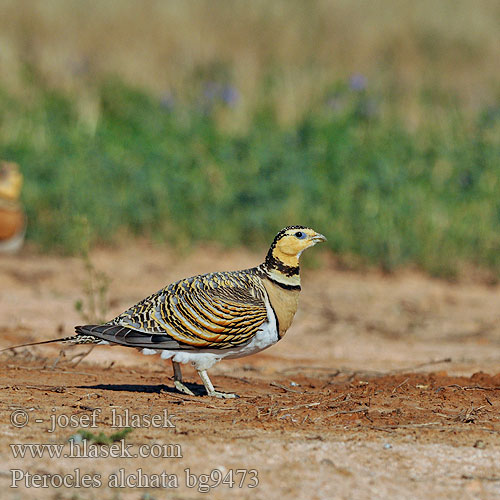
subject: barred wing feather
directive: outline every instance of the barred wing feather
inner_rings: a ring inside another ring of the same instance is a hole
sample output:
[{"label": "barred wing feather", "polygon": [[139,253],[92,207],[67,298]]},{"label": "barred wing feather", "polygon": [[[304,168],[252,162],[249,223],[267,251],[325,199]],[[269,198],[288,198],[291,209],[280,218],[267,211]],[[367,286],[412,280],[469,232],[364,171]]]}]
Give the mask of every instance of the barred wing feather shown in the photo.
[{"label": "barred wing feather", "polygon": [[117,317],[107,325],[81,327],[81,334],[93,335],[98,338],[129,346],[176,350],[185,349],[224,349],[243,344],[249,341],[258,331],[267,318],[267,311],[265,303],[265,291],[260,279],[253,270],[231,273],[214,273],[186,279],[173,284],[146,298]]}]

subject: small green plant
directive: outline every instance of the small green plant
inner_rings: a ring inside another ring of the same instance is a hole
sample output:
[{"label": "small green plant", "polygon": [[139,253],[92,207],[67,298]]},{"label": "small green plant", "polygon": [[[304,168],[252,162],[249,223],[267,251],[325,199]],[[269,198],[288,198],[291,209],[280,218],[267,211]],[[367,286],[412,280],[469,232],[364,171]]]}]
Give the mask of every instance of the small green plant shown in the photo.
[{"label": "small green plant", "polygon": [[[125,428],[108,436],[101,431],[97,434],[92,433],[92,432],[85,429],[79,429],[76,434],[76,436],[80,436],[82,440],[86,440],[93,443],[101,445],[108,445],[121,440],[125,439],[133,430],[132,428]],[[75,440],[75,434],[68,439]]]},{"label": "small green plant", "polygon": [[105,272],[97,270],[90,257],[91,235],[90,227],[86,217],[82,216],[78,218],[76,223],[82,227],[81,251],[81,255],[87,276],[83,286],[84,298],[78,299],[75,303],[75,308],[81,315],[84,320],[89,323],[101,323],[105,322],[109,307],[108,292],[111,280]]}]

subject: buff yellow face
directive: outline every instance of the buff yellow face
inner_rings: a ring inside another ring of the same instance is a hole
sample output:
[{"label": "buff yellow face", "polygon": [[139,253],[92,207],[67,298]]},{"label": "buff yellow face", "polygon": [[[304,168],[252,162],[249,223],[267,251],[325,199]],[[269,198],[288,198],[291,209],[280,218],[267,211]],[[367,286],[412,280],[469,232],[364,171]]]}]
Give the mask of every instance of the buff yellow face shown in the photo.
[{"label": "buff yellow face", "polygon": [[273,250],[273,256],[285,264],[285,265],[293,267],[298,265],[298,259],[303,251],[319,242],[326,241],[326,237],[310,228],[300,227],[287,229],[276,242],[275,248]]}]

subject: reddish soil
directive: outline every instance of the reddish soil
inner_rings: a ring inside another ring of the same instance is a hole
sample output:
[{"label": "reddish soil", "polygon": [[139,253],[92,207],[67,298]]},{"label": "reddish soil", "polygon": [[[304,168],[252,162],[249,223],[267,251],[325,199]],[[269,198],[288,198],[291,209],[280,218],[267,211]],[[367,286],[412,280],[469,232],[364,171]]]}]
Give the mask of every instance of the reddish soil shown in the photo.
[{"label": "reddish soil", "polygon": [[[2,353],[0,371],[0,483],[4,498],[95,499],[185,499],[207,497],[199,483],[191,489],[187,484],[193,476],[219,469],[227,480],[209,493],[212,498],[400,498],[500,498],[500,288],[474,283],[449,284],[408,272],[388,277],[375,272],[361,274],[339,271],[325,255],[318,270],[304,269],[300,310],[285,340],[259,355],[220,363],[210,371],[216,389],[240,394],[237,400],[208,399],[192,367],[184,367],[185,380],[198,396],[184,396],[173,389],[170,363],[120,347],[97,347],[77,365],[73,355],[88,348],[66,348],[66,357],[55,363],[61,347],[54,345],[32,347]],[[72,326],[83,321],[73,304],[85,297],[86,270],[80,260],[41,257],[26,251],[22,255],[0,259],[0,337],[2,346],[71,334]],[[108,318],[167,283],[184,276],[212,270],[243,268],[258,262],[260,256],[239,252],[222,254],[213,249],[201,249],[185,258],[139,243],[123,251],[100,250],[91,257],[96,267],[111,277]],[[69,438],[96,414],[93,434],[103,431],[108,436],[117,430],[112,414],[126,414],[138,416],[169,414],[174,426],[150,427],[143,421],[124,439],[135,451],[142,445],[179,445],[183,457],[59,458],[14,458],[11,444],[33,443],[64,444],[67,451]],[[140,468],[150,481],[163,471],[178,479],[178,487],[163,488],[111,487],[110,477],[121,470],[132,481]],[[57,488],[57,476],[74,476],[77,468],[80,474],[101,475],[102,488]],[[230,484],[231,471],[255,469],[246,475],[242,488]],[[26,483],[26,471],[48,481],[48,488]],[[10,420],[28,417],[28,424],[16,428]],[[23,473],[17,488],[10,488],[14,475]],[[259,486],[249,489],[253,473],[258,476]],[[76,427],[64,425],[71,416]],[[59,424],[49,433],[57,416]]]}]

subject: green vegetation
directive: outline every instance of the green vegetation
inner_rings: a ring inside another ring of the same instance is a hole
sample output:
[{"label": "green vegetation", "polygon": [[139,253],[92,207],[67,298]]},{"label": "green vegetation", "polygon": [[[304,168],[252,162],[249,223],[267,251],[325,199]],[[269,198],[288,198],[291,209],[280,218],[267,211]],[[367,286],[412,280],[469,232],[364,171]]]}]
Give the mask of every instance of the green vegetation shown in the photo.
[{"label": "green vegetation", "polygon": [[126,438],[133,430],[132,428],[125,428],[112,434],[107,437],[102,430],[97,435],[85,429],[79,429],[76,434],[77,435],[73,435],[68,439],[76,441],[76,436],[80,436],[78,440],[86,440],[93,443],[101,445],[109,445],[115,442],[120,441]]},{"label": "green vegetation", "polygon": [[271,105],[256,110],[246,132],[225,132],[216,119],[227,104],[202,105],[197,101],[172,107],[145,93],[113,81],[98,88],[100,116],[93,130],[80,121],[72,99],[60,92],[34,87],[31,100],[23,102],[2,92],[0,96],[2,140],[0,147],[1,156],[21,163],[26,181],[24,196],[30,222],[28,237],[45,249],[76,252],[88,239],[82,217],[89,223],[94,241],[113,242],[119,234],[147,235],[170,244],[185,245],[202,241],[217,241],[229,245],[265,244],[280,227],[292,223],[310,224],[328,236],[330,248],[340,254],[357,255],[388,270],[412,263],[437,274],[452,275],[463,262],[500,272],[500,203],[499,154],[500,111],[493,109],[478,112],[474,119],[466,118],[450,103],[446,120],[433,120],[433,104],[426,95],[421,99],[430,116],[426,124],[410,132],[403,119],[378,96],[346,85],[336,85],[295,125],[281,125]]},{"label": "green vegetation", "polygon": [[[24,202],[29,215],[28,238],[43,250],[85,254],[94,243],[122,243],[127,237],[142,236],[182,248],[201,242],[264,247],[282,226],[293,223],[310,224],[328,236],[330,248],[346,262],[376,264],[387,270],[413,265],[437,275],[452,277],[464,266],[480,267],[500,277],[500,125],[498,43],[499,3],[485,0],[473,3],[463,0],[423,1],[389,0],[383,2],[339,0],[227,2],[212,0],[174,2],[118,0],[97,3],[90,9],[78,0],[10,2],[2,3],[0,19],[3,73],[0,79],[0,157],[20,163],[25,177]],[[105,294],[107,284],[98,275],[88,290]],[[90,301],[80,304],[87,314],[101,314]]]}]

